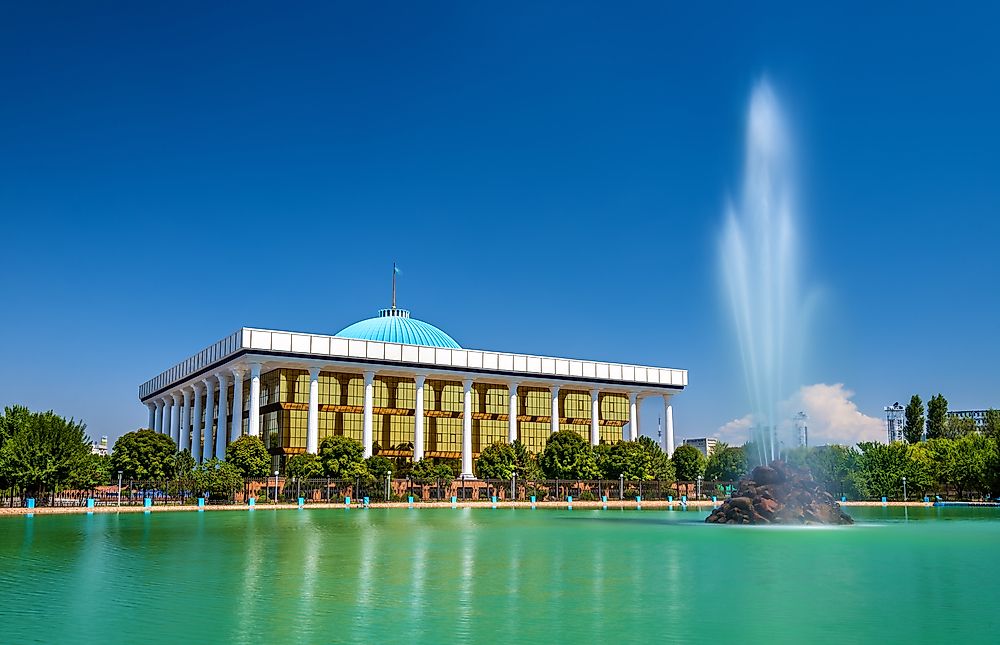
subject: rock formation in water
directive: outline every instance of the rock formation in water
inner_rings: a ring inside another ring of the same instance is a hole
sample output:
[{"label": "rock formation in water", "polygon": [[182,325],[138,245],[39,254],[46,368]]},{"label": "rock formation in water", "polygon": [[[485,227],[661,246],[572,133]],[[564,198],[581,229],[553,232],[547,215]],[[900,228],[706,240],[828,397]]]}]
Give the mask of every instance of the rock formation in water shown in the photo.
[{"label": "rock formation in water", "polygon": [[780,461],[773,461],[770,466],[757,466],[749,476],[740,481],[737,491],[720,506],[711,513],[705,522],[720,524],[853,524],[853,519],[844,513],[834,498],[814,481],[809,471],[795,468]]}]

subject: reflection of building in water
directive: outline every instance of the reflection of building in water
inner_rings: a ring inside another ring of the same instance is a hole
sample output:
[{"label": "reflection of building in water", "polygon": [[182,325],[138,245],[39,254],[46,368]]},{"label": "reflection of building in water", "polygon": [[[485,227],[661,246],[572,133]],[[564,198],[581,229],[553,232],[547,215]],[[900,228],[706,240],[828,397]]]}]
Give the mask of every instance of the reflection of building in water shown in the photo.
[{"label": "reflection of building in water", "polygon": [[804,411],[799,411],[794,418],[795,427],[798,441],[798,446],[808,446],[808,425],[807,423],[808,417]]},{"label": "reflection of building in water", "polygon": [[697,438],[693,439],[684,439],[683,443],[686,445],[690,445],[698,449],[704,455],[707,457],[711,456],[715,450],[718,440],[717,438]]},{"label": "reflection of building in water", "polygon": [[890,443],[900,441],[905,441],[904,427],[905,423],[905,409],[898,401],[892,405],[884,408],[886,420],[887,441]]},{"label": "reflection of building in water", "polygon": [[365,457],[376,453],[391,457],[462,459],[462,472],[471,476],[473,459],[485,447],[496,442],[520,440],[533,452],[541,451],[549,434],[559,429],[571,429],[595,444],[639,437],[639,401],[656,396],[663,405],[668,453],[674,449],[671,398],[688,384],[686,370],[500,352],[462,349],[448,334],[394,306],[371,318],[352,324],[333,336],[244,328],[161,373],[138,388],[141,401],[149,407],[149,427],[171,436],[180,449],[189,449],[197,462],[224,456],[226,446],[241,435],[261,436],[279,469],[290,454],[317,453],[320,440],[331,435],[351,436],[363,444]]}]

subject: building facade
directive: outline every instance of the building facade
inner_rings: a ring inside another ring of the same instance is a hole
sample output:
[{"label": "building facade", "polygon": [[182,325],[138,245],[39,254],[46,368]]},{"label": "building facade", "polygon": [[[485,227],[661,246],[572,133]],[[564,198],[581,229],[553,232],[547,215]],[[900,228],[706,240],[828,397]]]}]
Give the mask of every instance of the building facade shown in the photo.
[{"label": "building facade", "polygon": [[800,447],[808,447],[809,443],[808,434],[808,415],[803,411],[799,411],[794,418],[794,423],[797,439],[797,445]]},{"label": "building facade", "polygon": [[706,458],[711,456],[714,452],[718,442],[718,438],[697,438],[693,439],[684,439],[683,443],[694,447],[700,451]]},{"label": "building facade", "polygon": [[955,410],[953,411],[948,411],[946,415],[950,418],[957,418],[972,419],[975,424],[976,431],[982,432],[986,427],[986,419],[988,410]]},{"label": "building facade", "polygon": [[892,405],[884,408],[886,422],[887,442],[892,443],[898,441],[905,441],[905,435],[904,431],[905,421],[905,409],[898,401]]},{"label": "building facade", "polygon": [[226,446],[244,434],[261,437],[279,469],[289,455],[318,452],[320,441],[331,435],[351,436],[363,444],[365,457],[376,454],[392,457],[461,459],[463,475],[472,477],[472,462],[483,448],[495,442],[520,440],[532,452],[540,452],[551,432],[571,428],[593,444],[638,438],[640,401],[648,397],[661,397],[666,423],[666,448],[673,452],[672,397],[687,387],[687,370],[477,350],[462,349],[447,333],[394,307],[352,325],[332,336],[249,328],[243,328],[140,385],[139,398],[148,407],[150,428],[170,435],[180,449],[189,449],[197,462],[224,457]]}]

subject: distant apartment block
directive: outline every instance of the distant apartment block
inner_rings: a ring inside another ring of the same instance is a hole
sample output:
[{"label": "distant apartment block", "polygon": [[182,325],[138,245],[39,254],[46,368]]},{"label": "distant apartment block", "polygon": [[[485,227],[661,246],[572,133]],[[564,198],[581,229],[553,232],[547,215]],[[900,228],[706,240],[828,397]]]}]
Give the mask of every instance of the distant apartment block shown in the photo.
[{"label": "distant apartment block", "polygon": [[714,452],[719,439],[715,438],[695,438],[693,439],[686,439],[682,442],[686,445],[691,445],[703,453],[706,457],[710,457]]}]

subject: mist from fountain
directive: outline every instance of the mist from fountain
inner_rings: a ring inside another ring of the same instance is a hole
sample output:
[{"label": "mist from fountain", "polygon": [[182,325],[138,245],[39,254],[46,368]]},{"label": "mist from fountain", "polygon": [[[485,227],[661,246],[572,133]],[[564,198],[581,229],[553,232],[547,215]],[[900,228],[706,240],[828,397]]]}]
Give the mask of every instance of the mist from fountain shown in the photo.
[{"label": "mist from fountain", "polygon": [[801,299],[797,290],[796,244],[793,207],[793,169],[789,133],[776,96],[769,83],[762,79],[753,89],[747,115],[744,172],[741,194],[738,201],[728,205],[720,249],[720,260],[740,351],[754,429],[751,438],[757,449],[756,454],[747,456],[763,465],[779,457],[780,446],[776,434],[786,420],[781,417],[781,404],[790,394],[787,388],[796,386],[796,366],[804,335]]}]

